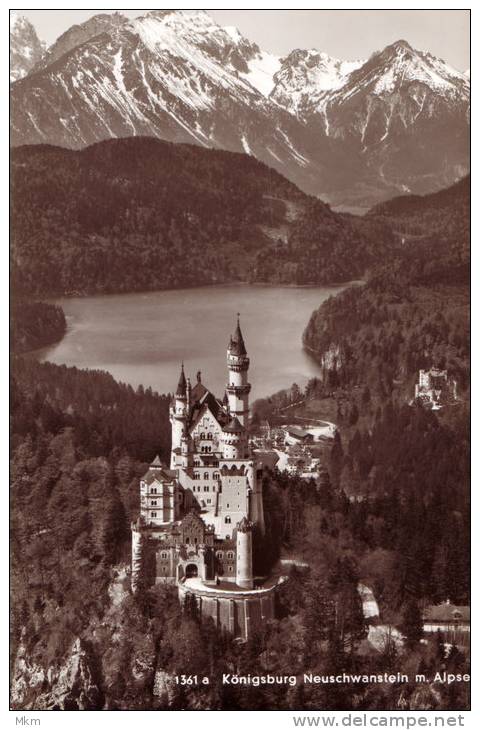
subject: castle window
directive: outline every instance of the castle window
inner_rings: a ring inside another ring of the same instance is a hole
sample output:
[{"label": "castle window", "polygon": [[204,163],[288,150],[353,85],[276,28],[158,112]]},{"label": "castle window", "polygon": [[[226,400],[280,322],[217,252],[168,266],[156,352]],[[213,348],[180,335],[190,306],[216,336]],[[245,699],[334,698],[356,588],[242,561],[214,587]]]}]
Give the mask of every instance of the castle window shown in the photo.
[{"label": "castle window", "polygon": [[231,566],[228,567],[229,572],[233,572],[233,567]]},{"label": "castle window", "polygon": [[209,478],[209,474],[208,472],[204,472],[203,478],[205,479],[203,480],[208,480]]},{"label": "castle window", "polygon": [[210,433],[207,434],[207,439],[210,440],[214,439],[213,438],[213,435]]},{"label": "castle window", "polygon": [[211,500],[209,499],[207,499],[207,504],[211,504]]},{"label": "castle window", "polygon": [[200,478],[200,473],[195,471],[193,476],[194,480],[199,480]]},{"label": "castle window", "polygon": [[157,492],[156,486],[155,488],[154,486],[151,490],[152,495],[153,494],[156,494]]},{"label": "castle window", "polygon": [[152,518],[156,518],[157,516],[157,512],[155,511],[151,513],[151,516]]},{"label": "castle window", "polygon": [[157,500],[152,500],[151,505],[152,506],[157,506]]},{"label": "castle window", "polygon": [[233,559],[234,557],[234,553],[232,551],[228,551],[226,555],[227,559]]},{"label": "castle window", "polygon": [[223,551],[218,551],[217,553],[217,557],[219,560],[223,559]]},{"label": "castle window", "polygon": [[215,480],[219,480],[220,478],[220,474],[218,472],[214,472],[213,477]]},{"label": "castle window", "polygon": [[194,466],[197,467],[201,465],[199,460],[194,460]]},{"label": "castle window", "polygon": [[162,552],[161,554],[161,558],[163,559],[167,559],[168,557],[168,553],[166,552]]},{"label": "castle window", "polygon": [[190,539],[191,538],[187,537],[185,539],[185,544],[189,544],[190,543]]},{"label": "castle window", "polygon": [[231,518],[228,514],[225,518],[225,524],[231,524]]},{"label": "castle window", "polygon": [[210,486],[206,485],[204,487],[204,492],[209,492],[209,487]]}]

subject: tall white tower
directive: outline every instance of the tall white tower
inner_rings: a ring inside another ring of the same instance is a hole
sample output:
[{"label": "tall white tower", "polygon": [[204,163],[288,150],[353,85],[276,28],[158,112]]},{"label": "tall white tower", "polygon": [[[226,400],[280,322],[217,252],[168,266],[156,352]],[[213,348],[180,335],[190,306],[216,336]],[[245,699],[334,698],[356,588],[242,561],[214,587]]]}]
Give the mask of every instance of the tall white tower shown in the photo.
[{"label": "tall white tower", "polygon": [[253,524],[245,517],[237,524],[236,535],[237,556],[236,577],[236,581],[237,585],[243,588],[251,590],[254,586],[253,579],[252,532]]},{"label": "tall white tower", "polygon": [[188,416],[188,406],[187,402],[189,393],[185,376],[183,363],[182,363],[180,376],[174,400],[170,408],[170,420],[172,428],[171,468],[175,468],[180,460],[179,454],[181,453],[182,437],[184,434]]},{"label": "tall white tower", "polygon": [[248,381],[249,360],[240,327],[239,319],[237,319],[237,326],[234,334],[231,338],[227,350],[227,362],[229,375],[226,390],[228,398],[229,409],[232,419],[236,417],[242,426],[248,430],[249,407],[248,400],[251,387]]}]

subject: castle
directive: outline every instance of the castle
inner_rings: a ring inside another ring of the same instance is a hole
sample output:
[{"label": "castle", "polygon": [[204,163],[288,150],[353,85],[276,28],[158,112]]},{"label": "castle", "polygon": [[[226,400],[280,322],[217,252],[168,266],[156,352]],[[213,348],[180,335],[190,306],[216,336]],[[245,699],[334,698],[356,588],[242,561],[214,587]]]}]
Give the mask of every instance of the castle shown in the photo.
[{"label": "castle", "polygon": [[415,385],[415,391],[414,400],[418,401],[434,410],[437,410],[447,403],[451,403],[457,399],[457,385],[456,381],[449,377],[447,370],[443,370],[433,367],[428,371],[420,369],[418,381]]},{"label": "castle", "polygon": [[193,387],[182,366],[177,388],[170,407],[172,442],[170,463],[168,468],[157,456],[140,482],[140,517],[132,526],[132,589],[135,593],[151,581],[177,584],[181,603],[188,598],[195,601],[200,616],[211,616],[217,625],[241,639],[248,638],[255,626],[274,615],[274,594],[279,582],[256,578],[252,544],[265,532],[262,491],[262,464],[256,461],[249,445],[249,395],[251,387],[248,381],[249,359],[238,319],[235,332],[230,339],[227,350],[228,379],[223,399],[219,400],[204,385],[199,371]]}]

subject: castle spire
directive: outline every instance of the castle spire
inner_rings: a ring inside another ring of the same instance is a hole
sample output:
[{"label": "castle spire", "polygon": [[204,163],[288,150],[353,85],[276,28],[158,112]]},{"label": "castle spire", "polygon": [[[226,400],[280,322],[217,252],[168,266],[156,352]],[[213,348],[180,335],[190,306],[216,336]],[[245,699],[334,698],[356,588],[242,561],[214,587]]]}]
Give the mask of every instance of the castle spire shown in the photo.
[{"label": "castle spire", "polygon": [[249,412],[248,401],[248,397],[251,387],[248,381],[249,360],[242,333],[240,326],[240,315],[237,313],[237,323],[235,333],[231,336],[229,345],[227,351],[227,363],[229,376],[226,390],[229,402],[229,411],[232,417],[238,417],[239,421],[244,428],[248,428],[248,416]]},{"label": "castle spire", "polygon": [[184,371],[184,364],[182,360],[181,368],[181,372],[177,388],[176,395],[179,396],[186,396],[187,390],[187,385],[185,376]]},{"label": "castle spire", "polygon": [[230,343],[228,348],[233,355],[242,356],[246,355],[247,353],[240,326],[240,313],[237,313],[237,324],[236,329],[234,335],[230,339]]}]

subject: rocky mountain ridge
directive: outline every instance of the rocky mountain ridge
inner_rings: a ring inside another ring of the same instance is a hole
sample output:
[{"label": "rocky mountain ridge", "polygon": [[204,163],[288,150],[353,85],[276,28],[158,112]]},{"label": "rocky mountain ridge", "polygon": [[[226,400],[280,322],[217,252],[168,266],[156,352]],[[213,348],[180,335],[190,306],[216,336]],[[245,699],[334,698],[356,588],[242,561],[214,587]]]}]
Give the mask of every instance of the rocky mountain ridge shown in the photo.
[{"label": "rocky mountain ridge", "polygon": [[26,18],[22,16],[16,11],[10,11],[10,82],[16,81],[26,76],[31,71],[44,55],[45,51],[45,45],[38,37],[35,28]]},{"label": "rocky mountain ridge", "polygon": [[268,53],[244,37],[236,28],[218,26],[205,11],[160,11],[152,11],[129,22],[122,14],[96,16],[64,33],[25,77],[12,85],[11,137],[13,145],[47,143],[77,148],[111,137],[147,135],[173,141],[248,153],[283,173],[304,190],[335,204],[369,205],[400,193],[426,193],[447,186],[469,171],[469,78],[443,61],[400,40],[364,60],[342,61],[320,51],[296,49],[282,59]]}]

